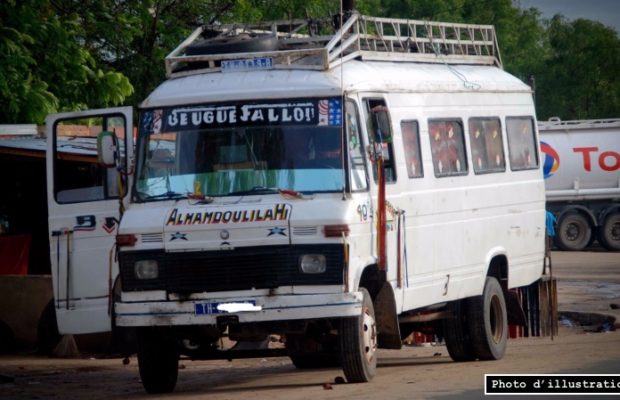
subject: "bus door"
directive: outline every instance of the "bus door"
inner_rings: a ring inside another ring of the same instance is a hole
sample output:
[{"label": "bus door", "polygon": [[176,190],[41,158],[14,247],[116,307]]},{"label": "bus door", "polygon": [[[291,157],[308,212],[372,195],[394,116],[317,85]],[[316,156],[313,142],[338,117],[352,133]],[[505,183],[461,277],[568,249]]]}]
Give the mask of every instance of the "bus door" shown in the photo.
[{"label": "bus door", "polygon": [[[363,105],[367,126],[369,155],[373,178],[371,185],[375,223],[374,229],[376,242],[375,247],[380,276],[383,281],[379,292],[375,298],[375,302],[382,302],[385,306],[379,307],[384,315],[377,316],[391,326],[383,332],[398,332],[397,310],[401,308],[404,294],[403,288],[404,282],[403,260],[404,225],[400,223],[400,211],[386,197],[386,189],[396,182],[396,172],[394,156],[392,128],[388,109],[385,100],[379,97],[363,98]],[[384,334],[379,340],[382,347],[389,348],[400,348],[401,342],[399,334],[388,335]]]},{"label": "bus door", "polygon": [[[123,209],[128,201],[129,167],[133,165],[133,124],[131,107],[49,115],[46,121],[47,145],[47,167],[48,219],[51,263],[55,308],[60,334],[74,334],[111,331],[111,294],[114,280],[118,273],[114,251],[115,239]],[[98,162],[97,149],[98,138],[103,144],[116,147],[114,164],[107,168]],[[117,137],[117,142],[108,138]],[[109,141],[102,140],[106,135]]]}]

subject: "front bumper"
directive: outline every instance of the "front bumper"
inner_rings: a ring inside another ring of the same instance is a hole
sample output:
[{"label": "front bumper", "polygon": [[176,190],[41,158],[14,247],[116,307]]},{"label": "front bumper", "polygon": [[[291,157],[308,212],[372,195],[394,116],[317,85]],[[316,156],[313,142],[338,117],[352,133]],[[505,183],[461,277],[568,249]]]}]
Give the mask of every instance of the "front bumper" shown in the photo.
[{"label": "front bumper", "polygon": [[[116,325],[129,327],[152,326],[216,325],[218,317],[236,317],[240,323],[298,320],[309,320],[325,318],[333,318],[357,316],[361,314],[363,295],[359,292],[351,293],[293,295],[263,296],[249,296],[229,298],[218,297],[211,300],[207,299],[179,301],[119,302],[115,303]],[[209,313],[207,305],[224,304],[252,303],[256,310],[248,311]]]}]

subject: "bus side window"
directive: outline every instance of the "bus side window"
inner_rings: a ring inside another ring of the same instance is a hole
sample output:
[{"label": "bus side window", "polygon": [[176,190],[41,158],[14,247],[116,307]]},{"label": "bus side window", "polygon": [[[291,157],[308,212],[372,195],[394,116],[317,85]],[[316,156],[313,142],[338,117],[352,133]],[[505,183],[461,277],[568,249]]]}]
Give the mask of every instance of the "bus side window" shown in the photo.
[{"label": "bus side window", "polygon": [[419,134],[418,121],[401,121],[401,129],[406,165],[409,178],[419,178],[423,177],[423,170],[421,158]]},{"label": "bus side window", "polygon": [[469,132],[472,160],[475,174],[494,172],[501,172],[505,171],[505,161],[503,149],[503,143],[501,131],[501,126],[499,118],[469,118]]},{"label": "bus side window", "polygon": [[351,190],[354,191],[366,190],[368,187],[368,182],[365,168],[363,147],[361,139],[361,132],[359,128],[359,119],[356,104],[352,101],[346,101],[346,123],[348,147],[350,174],[350,180]]},{"label": "bus side window", "polygon": [[528,116],[524,117],[506,117],[506,127],[508,139],[509,157],[512,170],[516,170],[538,169],[538,157],[533,118]]},{"label": "bus side window", "polygon": [[431,120],[428,122],[431,147],[435,176],[440,177],[460,175],[466,175],[468,170],[465,153],[464,138],[462,123],[459,119],[447,119],[445,120]]},{"label": "bus side window", "polygon": [[[124,146],[125,128],[126,123],[124,117],[120,115],[88,117],[60,120],[54,128],[54,187],[56,201],[61,204],[93,201],[118,198],[119,194],[119,176],[115,167],[106,167],[98,163],[96,152],[85,150],[94,145],[98,134],[103,131],[113,132],[119,138],[118,145],[119,163],[123,169],[126,158]],[[126,194],[126,189],[121,192]]]},{"label": "bus side window", "polygon": [[[396,174],[394,162],[394,156],[391,127],[389,123],[390,119],[386,104],[383,99],[365,99],[367,122],[368,143],[372,145],[381,141],[381,150],[383,157],[384,163],[385,179],[387,183],[392,183],[396,181]],[[377,110],[385,111],[383,117],[387,114],[388,118],[380,118],[385,123],[383,127],[376,126],[374,114]],[[377,182],[377,176],[376,163],[372,163],[374,181]]]}]

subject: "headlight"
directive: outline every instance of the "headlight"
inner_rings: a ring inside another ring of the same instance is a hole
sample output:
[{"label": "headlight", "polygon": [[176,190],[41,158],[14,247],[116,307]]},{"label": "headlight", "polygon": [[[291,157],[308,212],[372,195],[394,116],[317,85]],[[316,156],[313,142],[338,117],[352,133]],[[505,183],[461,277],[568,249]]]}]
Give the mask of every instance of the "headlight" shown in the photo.
[{"label": "headlight", "polygon": [[135,276],[139,279],[155,279],[159,277],[158,268],[158,264],[156,260],[139,260],[134,265],[134,270]]},{"label": "headlight", "polygon": [[300,256],[300,268],[302,272],[310,274],[315,274],[324,273],[326,270],[326,259],[324,255],[316,254],[309,254]]}]

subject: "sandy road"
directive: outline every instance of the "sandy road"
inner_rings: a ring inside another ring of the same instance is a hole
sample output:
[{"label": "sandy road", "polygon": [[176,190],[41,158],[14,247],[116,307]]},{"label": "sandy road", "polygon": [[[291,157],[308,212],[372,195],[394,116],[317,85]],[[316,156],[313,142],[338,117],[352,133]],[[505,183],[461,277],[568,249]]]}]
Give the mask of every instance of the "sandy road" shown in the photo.
[{"label": "sandy road", "polygon": [[[326,369],[313,371],[297,371],[287,358],[280,358],[222,361],[183,361],[176,392],[162,398],[191,399],[230,399],[234,400],[261,399],[281,400],[300,399],[369,399],[478,398],[483,397],[483,378],[485,373],[620,373],[620,331],[604,333],[586,333],[579,327],[563,327],[556,339],[543,338],[511,339],[504,359],[492,362],[455,363],[451,361],[444,346],[420,347],[407,347],[399,351],[380,351],[378,376],[369,384],[334,384],[335,378],[343,375],[339,369]],[[136,358],[132,358],[129,365],[123,365],[120,359],[90,359],[64,360],[25,356],[2,356],[0,360],[0,374],[14,377],[14,382],[0,383],[0,399],[132,399],[155,398],[144,393],[138,375]],[[554,253],[554,273],[558,278],[560,310],[591,311],[613,314],[618,311],[609,309],[610,303],[620,303],[620,291],[615,290],[615,284],[620,284],[620,253]]]}]

